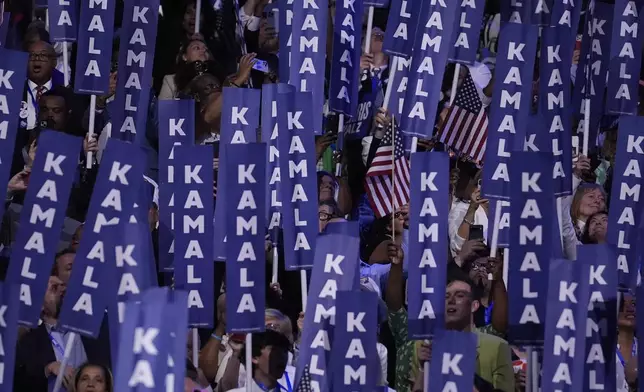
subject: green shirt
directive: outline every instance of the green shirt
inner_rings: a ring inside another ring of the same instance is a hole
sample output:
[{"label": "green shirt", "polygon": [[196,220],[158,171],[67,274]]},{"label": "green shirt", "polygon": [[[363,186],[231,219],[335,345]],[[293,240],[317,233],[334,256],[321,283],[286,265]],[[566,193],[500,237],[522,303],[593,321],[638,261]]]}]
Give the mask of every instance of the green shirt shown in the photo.
[{"label": "green shirt", "polygon": [[[416,343],[421,341],[408,340],[408,317],[407,310],[403,307],[397,311],[389,313],[389,323],[396,347],[396,371],[395,388],[397,392],[411,392],[417,375],[419,370],[418,359],[416,353]],[[509,356],[507,359],[509,367],[504,365],[504,372],[503,377],[498,378],[498,382],[490,375],[479,374],[481,377],[494,384],[502,384],[495,386],[504,391],[513,391],[513,377],[511,359]],[[502,335],[495,330],[491,324],[481,328],[477,328],[476,332],[495,336],[502,339]],[[477,366],[480,372],[480,366]]]}]

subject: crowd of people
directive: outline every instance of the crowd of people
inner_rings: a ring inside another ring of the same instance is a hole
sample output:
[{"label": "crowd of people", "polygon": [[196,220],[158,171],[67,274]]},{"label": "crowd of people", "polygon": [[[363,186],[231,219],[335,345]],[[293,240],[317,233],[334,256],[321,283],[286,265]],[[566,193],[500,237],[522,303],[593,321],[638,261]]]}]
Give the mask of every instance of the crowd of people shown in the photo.
[{"label": "crowd of people", "polygon": [[[5,0],[5,10],[11,13],[6,47],[27,52],[29,60],[15,147],[5,202],[7,207],[2,223],[0,275],[4,278],[6,272],[41,131],[49,129],[85,138],[60,240],[41,315],[42,322],[36,329],[20,328],[16,354],[14,391],[50,391],[56,376],[63,374],[63,387],[68,391],[114,391],[107,319],[103,323],[98,339],[77,339],[65,368],[60,368],[69,334],[57,329],[57,319],[74,263],[103,150],[109,137],[110,109],[117,83],[119,33],[123,1],[117,1],[117,7],[109,93],[96,99],[95,135],[88,135],[90,111],[88,96],[75,94],[71,86],[64,86],[63,46],[50,40],[46,23],[28,0]],[[337,117],[329,112],[324,135],[316,137],[319,233],[323,233],[329,223],[347,220],[358,221],[360,230],[360,290],[378,293],[380,304],[377,352],[380,366],[377,384],[399,392],[423,391],[423,363],[431,360],[432,342],[408,339],[406,289],[410,209],[407,204],[378,219],[365,191],[364,178],[386,129],[392,125],[392,115],[381,106],[389,75],[390,58],[382,49],[388,9],[376,9],[370,38],[370,51],[360,57],[360,104],[369,102],[368,116],[346,124],[345,129],[367,129],[364,138],[345,137],[342,151],[338,151]],[[158,194],[158,100],[195,98],[195,144],[218,142],[224,87],[255,88],[278,81],[278,34],[271,22],[269,0],[242,0],[238,8],[236,0],[201,1],[200,20],[196,20],[195,0],[162,0],[147,122],[144,140],[149,162],[145,175],[151,194]],[[488,240],[493,224],[489,201],[481,196],[482,163],[468,159],[435,139],[418,140],[418,151],[447,151],[451,152],[449,234],[448,273],[445,320],[447,329],[474,332],[477,336],[475,391],[525,391],[527,354],[525,348],[508,344],[509,315],[508,296],[503,278],[502,251],[491,257]],[[272,242],[266,241],[267,259],[279,263],[279,283],[267,285],[266,332],[252,334],[253,391],[293,391],[298,350],[304,324],[299,274],[284,269],[281,251],[279,260],[272,260]],[[577,155],[574,162],[573,194],[562,199],[563,256],[574,261],[578,244],[601,244],[607,241],[608,210],[617,138],[617,121],[605,115],[600,132],[600,145],[587,156]],[[212,330],[201,329],[198,348],[188,337],[185,390],[245,391],[244,336],[226,333],[225,263],[216,263],[216,327]],[[496,47],[500,26],[501,0],[487,0],[479,44],[479,59],[474,65],[461,68],[462,80],[470,74],[484,103],[489,104],[493,85]],[[617,372],[619,392],[636,390],[637,368],[635,298],[625,294],[619,310]],[[444,75],[441,106],[436,126],[438,131],[447,114],[454,68],[451,64]],[[150,231],[158,264],[158,195],[149,206]],[[70,80],[74,80],[74,58],[85,49],[69,44]],[[160,285],[172,285],[172,275],[161,271],[157,277]],[[254,69],[257,60],[266,61],[268,71]],[[91,151],[94,164],[87,170],[86,160]],[[340,175],[334,175],[337,161],[344,167]],[[193,350],[198,350],[198,364],[193,364]],[[214,169],[219,170],[219,161],[215,158]],[[336,5],[330,0],[330,13]]]}]

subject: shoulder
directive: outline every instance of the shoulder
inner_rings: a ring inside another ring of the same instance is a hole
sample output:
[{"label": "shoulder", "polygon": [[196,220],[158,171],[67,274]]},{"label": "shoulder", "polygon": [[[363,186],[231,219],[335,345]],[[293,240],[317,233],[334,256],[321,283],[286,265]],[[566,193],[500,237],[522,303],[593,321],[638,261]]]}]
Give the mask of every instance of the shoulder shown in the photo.
[{"label": "shoulder", "polygon": [[479,346],[483,347],[484,346],[491,348],[494,347],[498,349],[504,348],[509,346],[508,342],[504,339],[498,336],[493,335],[485,332],[481,330],[477,329],[476,331],[479,341]]}]

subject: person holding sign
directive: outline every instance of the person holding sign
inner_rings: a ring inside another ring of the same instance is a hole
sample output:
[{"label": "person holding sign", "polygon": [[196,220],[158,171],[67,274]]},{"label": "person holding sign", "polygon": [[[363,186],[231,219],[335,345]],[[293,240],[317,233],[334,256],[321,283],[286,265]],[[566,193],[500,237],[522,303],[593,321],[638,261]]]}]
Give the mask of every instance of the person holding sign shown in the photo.
[{"label": "person holding sign", "polygon": [[[283,376],[287,366],[290,343],[286,337],[280,333],[269,329],[266,332],[253,334],[252,358],[253,368],[253,377],[254,383],[250,389],[253,392],[281,391],[279,390],[291,391],[294,385],[282,385],[278,382]],[[231,392],[247,392],[247,387],[242,387],[231,390]],[[289,382],[289,377],[285,379]],[[295,380],[290,380],[291,384]]]},{"label": "person holding sign", "polygon": [[74,340],[66,368],[61,370],[61,363],[70,334],[57,329],[58,317],[62,304],[62,298],[64,291],[64,284],[58,277],[50,276],[41,316],[42,323],[36,328],[29,331],[18,343],[16,355],[16,384],[21,386],[20,390],[38,392],[47,392],[54,384],[56,377],[60,372],[64,372],[63,385],[68,390],[72,390],[74,370],[89,360],[98,363],[105,365],[109,364],[109,351],[108,346],[100,347],[101,343],[105,343],[105,338],[99,339],[94,342],[84,338]]}]

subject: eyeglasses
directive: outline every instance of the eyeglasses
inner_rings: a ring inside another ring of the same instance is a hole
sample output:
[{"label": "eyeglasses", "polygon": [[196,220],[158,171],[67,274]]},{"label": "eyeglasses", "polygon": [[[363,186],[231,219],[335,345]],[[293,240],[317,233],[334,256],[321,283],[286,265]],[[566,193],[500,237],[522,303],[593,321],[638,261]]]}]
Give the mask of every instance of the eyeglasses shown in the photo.
[{"label": "eyeglasses", "polygon": [[395,212],[394,215],[395,218],[398,219],[402,218],[406,218],[408,214],[405,212]]},{"label": "eyeglasses", "polygon": [[324,212],[318,212],[319,220],[324,222],[327,221],[331,220],[334,216],[331,214]]},{"label": "eyeglasses", "polygon": [[47,53],[39,52],[41,53],[31,52],[33,53],[29,53],[29,60],[32,61],[47,61],[51,59],[55,58],[55,56]]}]

